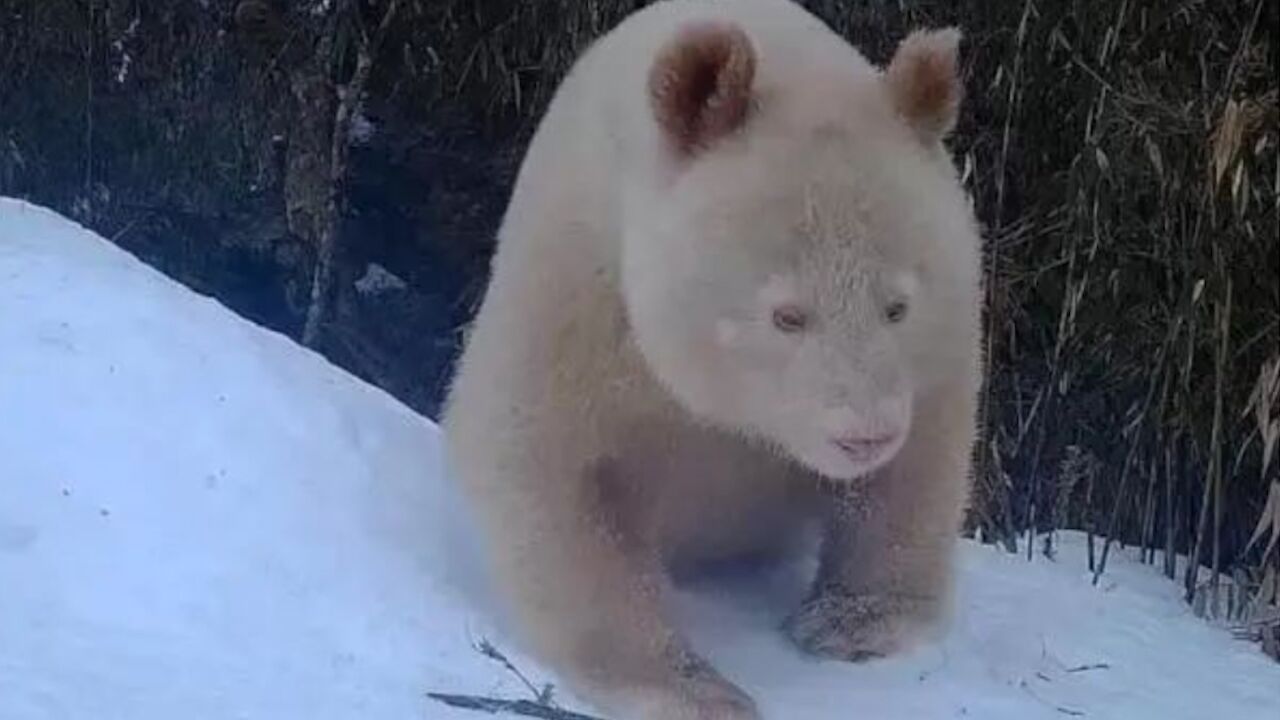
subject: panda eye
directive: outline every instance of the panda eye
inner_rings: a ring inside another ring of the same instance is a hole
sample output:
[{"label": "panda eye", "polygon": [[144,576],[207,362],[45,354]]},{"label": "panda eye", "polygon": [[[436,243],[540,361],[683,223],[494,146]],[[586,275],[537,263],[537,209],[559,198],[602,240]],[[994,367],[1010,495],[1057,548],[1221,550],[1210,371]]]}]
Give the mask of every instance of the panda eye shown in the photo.
[{"label": "panda eye", "polygon": [[772,323],[780,332],[791,334],[797,333],[806,329],[809,323],[809,318],[803,309],[795,306],[788,305],[775,308],[772,314]]},{"label": "panda eye", "polygon": [[895,301],[886,306],[885,311],[885,318],[888,323],[895,324],[901,322],[906,316],[908,308],[906,301]]}]

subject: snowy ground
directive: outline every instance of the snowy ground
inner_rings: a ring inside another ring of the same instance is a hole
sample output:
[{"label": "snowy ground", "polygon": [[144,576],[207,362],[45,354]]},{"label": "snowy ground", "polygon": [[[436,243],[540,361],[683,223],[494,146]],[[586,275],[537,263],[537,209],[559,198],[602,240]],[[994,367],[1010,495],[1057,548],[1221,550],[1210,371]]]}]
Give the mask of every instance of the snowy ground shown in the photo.
[{"label": "snowy ground", "polygon": [[[78,226],[31,205],[0,199],[0,720],[339,720],[477,719],[491,715],[442,705],[428,691],[518,699],[531,696],[515,675],[474,648],[484,638],[509,651],[471,567],[473,547],[461,510],[445,482],[433,424],[286,339],[241,320],[213,301],[193,294]],[[793,651],[773,629],[794,587],[778,581],[726,600],[723,586],[682,597],[682,619],[725,671],[757,696],[768,718],[807,720],[866,718],[1021,720],[1060,718],[1273,720],[1280,712],[1280,665],[1187,614],[1174,586],[1121,553],[1098,588],[1085,576],[1080,538],[1068,536],[1058,561],[1029,563],[984,546],[965,545],[957,624],[944,643],[906,657],[860,666],[812,662]],[[512,651],[508,653],[535,684],[554,680]]]}]

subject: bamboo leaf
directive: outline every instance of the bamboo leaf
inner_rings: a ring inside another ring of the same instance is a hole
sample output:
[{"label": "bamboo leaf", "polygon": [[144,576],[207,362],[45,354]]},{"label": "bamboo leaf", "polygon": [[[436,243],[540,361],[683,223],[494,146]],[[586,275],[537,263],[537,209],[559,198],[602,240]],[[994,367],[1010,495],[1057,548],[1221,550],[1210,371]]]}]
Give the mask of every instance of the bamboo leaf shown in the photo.
[{"label": "bamboo leaf", "polygon": [[1273,481],[1269,493],[1259,520],[1244,551],[1248,553],[1269,529],[1272,533],[1262,556],[1267,557],[1280,539],[1280,481]]}]

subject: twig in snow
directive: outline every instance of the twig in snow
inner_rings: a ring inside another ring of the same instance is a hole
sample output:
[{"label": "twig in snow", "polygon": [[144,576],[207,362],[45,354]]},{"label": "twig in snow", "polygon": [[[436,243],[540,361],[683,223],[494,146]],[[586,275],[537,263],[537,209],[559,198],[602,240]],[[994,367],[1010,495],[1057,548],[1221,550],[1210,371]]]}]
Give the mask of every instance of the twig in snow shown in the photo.
[{"label": "twig in snow", "polygon": [[428,697],[452,707],[491,714],[506,713],[543,720],[606,720],[603,718],[577,713],[556,708],[528,700],[508,700],[479,696],[439,693],[427,693]]},{"label": "twig in snow", "polygon": [[475,647],[481,654],[502,664],[504,668],[518,678],[523,685],[533,694],[536,702],[540,704],[555,708],[555,704],[552,698],[553,686],[548,683],[539,689],[500,651],[486,639],[482,639]]},{"label": "twig in snow", "polygon": [[1087,663],[1068,667],[1055,655],[1048,650],[1047,643],[1043,635],[1041,635],[1042,651],[1042,658],[1050,661],[1065,673],[1076,673],[1097,670],[1109,669],[1110,665],[1106,662]]},{"label": "twig in snow", "polygon": [[1083,711],[1074,709],[1063,706],[1047,701],[1036,694],[1025,680],[1021,680],[1019,685],[1026,693],[1038,702],[1053,709],[1057,712],[1066,715],[1076,717],[1082,717],[1087,714]]},{"label": "twig in snow", "polygon": [[504,713],[546,720],[605,720],[598,717],[562,709],[552,700],[553,686],[548,683],[540,690],[500,651],[486,639],[482,639],[472,646],[486,657],[499,663],[519,680],[534,696],[533,700],[513,700],[473,695],[427,692],[427,696],[439,702],[458,708],[493,714]]},{"label": "twig in snow", "polygon": [[941,650],[941,660],[937,666],[923,670],[918,674],[918,682],[924,682],[935,673],[947,667],[949,663],[949,654],[944,646]]},{"label": "twig in snow", "polygon": [[1086,664],[1065,669],[1065,672],[1070,673],[1074,673],[1085,672],[1095,670],[1101,670],[1110,669],[1110,664],[1103,662]]}]

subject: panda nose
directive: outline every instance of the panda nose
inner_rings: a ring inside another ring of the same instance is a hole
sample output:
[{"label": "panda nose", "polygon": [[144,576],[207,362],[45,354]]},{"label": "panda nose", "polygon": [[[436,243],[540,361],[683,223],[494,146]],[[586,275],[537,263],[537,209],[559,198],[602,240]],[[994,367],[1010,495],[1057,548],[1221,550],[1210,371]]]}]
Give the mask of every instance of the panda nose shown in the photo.
[{"label": "panda nose", "polygon": [[846,403],[827,410],[822,420],[822,426],[832,441],[838,443],[844,449],[860,452],[893,445],[907,432],[910,420],[910,398],[905,396],[893,396],[872,401],[861,407]]},{"label": "panda nose", "polygon": [[909,420],[910,408],[910,398],[906,395],[889,397],[860,403],[847,400],[826,410],[823,422],[829,431],[838,436],[854,436],[872,438],[888,435],[894,435],[902,431]]}]

